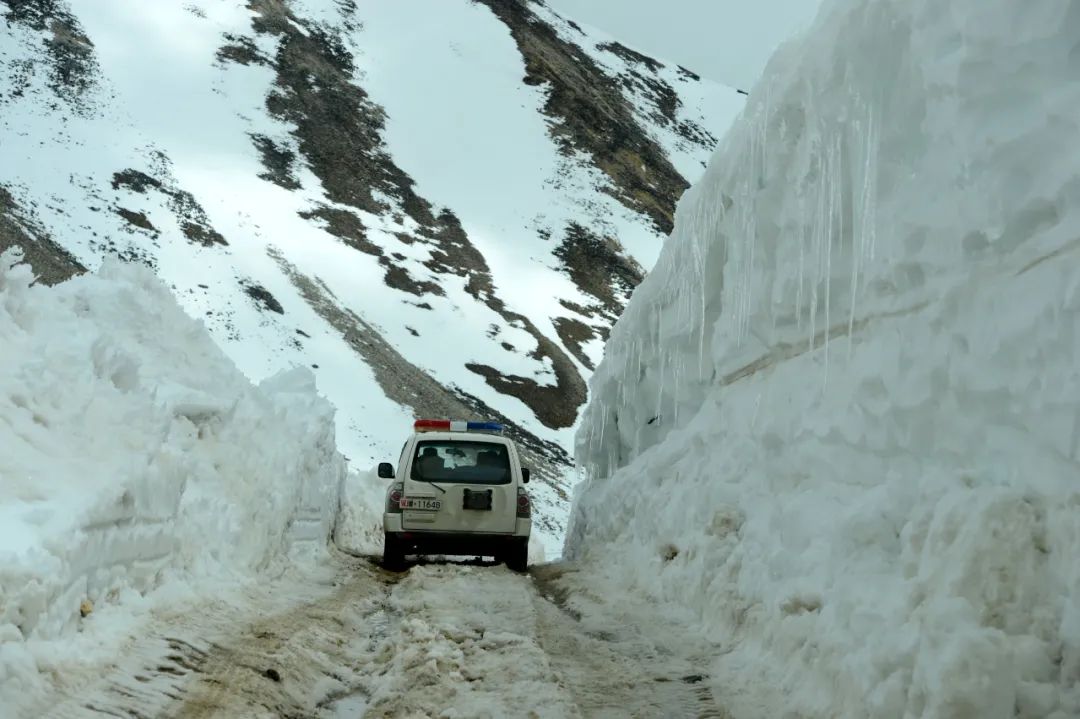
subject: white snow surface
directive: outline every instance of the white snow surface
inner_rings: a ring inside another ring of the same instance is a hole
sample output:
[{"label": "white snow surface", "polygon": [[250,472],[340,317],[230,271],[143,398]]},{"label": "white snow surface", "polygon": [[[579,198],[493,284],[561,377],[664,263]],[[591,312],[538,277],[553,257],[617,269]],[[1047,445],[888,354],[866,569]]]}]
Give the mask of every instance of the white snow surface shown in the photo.
[{"label": "white snow surface", "polygon": [[1076,234],[1080,203],[1076,143],[1080,113],[1080,5],[1062,0],[1020,5],[1009,0],[833,0],[825,4],[812,30],[779,49],[703,177],[681,200],[672,238],[615,329],[596,375],[576,451],[591,477],[578,488],[566,548],[569,557],[612,565],[615,586],[696,609],[704,630],[727,645],[709,673],[734,716],[923,717],[1080,717],[1080,401],[1080,267]]},{"label": "white snow surface", "polygon": [[[255,387],[219,349],[202,323],[188,318],[159,279],[147,268],[108,259],[99,270],[51,288],[34,284],[31,272],[13,248],[0,256],[0,562],[0,706],[12,706],[16,697],[40,691],[53,660],[62,661],[65,652],[56,648],[81,629],[84,599],[98,612],[119,602],[133,608],[152,593],[161,600],[205,589],[205,583],[248,581],[290,557],[306,563],[324,556],[346,474],[344,457],[335,449],[334,407],[317,393],[313,374],[305,368],[275,374]],[[105,632],[106,643],[119,635]]]}]

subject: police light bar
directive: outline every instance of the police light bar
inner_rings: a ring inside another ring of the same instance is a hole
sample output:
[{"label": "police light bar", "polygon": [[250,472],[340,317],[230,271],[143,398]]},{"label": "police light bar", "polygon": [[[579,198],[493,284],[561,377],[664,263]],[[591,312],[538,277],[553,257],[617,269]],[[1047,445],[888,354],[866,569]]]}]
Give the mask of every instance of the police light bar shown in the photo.
[{"label": "police light bar", "polygon": [[420,419],[415,421],[413,429],[417,432],[435,431],[452,432],[468,432],[472,431],[487,432],[503,432],[503,427],[500,423],[479,421],[458,421],[434,419]]}]

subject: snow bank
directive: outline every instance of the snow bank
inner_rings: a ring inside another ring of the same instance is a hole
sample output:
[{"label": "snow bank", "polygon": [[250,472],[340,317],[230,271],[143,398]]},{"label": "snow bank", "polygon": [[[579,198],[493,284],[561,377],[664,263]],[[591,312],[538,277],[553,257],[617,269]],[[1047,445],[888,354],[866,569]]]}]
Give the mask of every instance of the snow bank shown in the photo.
[{"label": "snow bank", "polygon": [[15,249],[0,257],[0,697],[35,679],[34,658],[24,641],[56,639],[78,628],[84,599],[99,607],[134,592],[149,592],[171,578],[196,580],[209,576],[252,576],[282,555],[312,556],[325,550],[345,473],[344,460],[335,448],[333,406],[317,395],[313,375],[303,369],[280,373],[253,387],[215,345],[202,325],[184,315],[164,285],[146,268],[110,261],[96,274],[79,277],[54,288],[37,285]]},{"label": "snow bank", "polygon": [[334,528],[334,542],[337,547],[352,554],[381,554],[383,541],[383,528],[382,524],[383,510],[388,481],[378,478],[375,468],[367,471],[350,471],[342,485],[340,511]]},{"label": "snow bank", "polygon": [[825,4],[812,32],[780,49],[702,179],[681,201],[674,235],[613,333],[578,440],[578,455],[592,476],[578,491],[566,548],[568,556],[612,563],[612,580],[658,598],[688,603],[730,650],[713,667],[730,694],[763,699],[769,687],[802,716],[1073,717],[1080,715],[1080,390],[1076,357],[1080,355],[1080,183],[1075,149],[1080,111],[1080,5],[1060,0],[1023,5],[1007,0],[834,0]]}]

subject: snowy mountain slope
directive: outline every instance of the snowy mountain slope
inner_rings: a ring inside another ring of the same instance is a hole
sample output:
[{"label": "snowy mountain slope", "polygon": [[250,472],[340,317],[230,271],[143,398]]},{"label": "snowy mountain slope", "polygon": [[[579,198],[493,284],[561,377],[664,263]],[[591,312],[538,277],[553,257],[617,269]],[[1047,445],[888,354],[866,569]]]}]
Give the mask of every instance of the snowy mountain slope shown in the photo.
[{"label": "snowy mountain slope", "polygon": [[585,562],[591,581],[695,608],[706,631],[728,647],[709,672],[735,715],[853,717],[1074,717],[1080,715],[1080,491],[1080,373],[1080,268],[1075,228],[1080,205],[1076,144],[1080,96],[1075,74],[1080,11],[1065,0],[1020,7],[1005,0],[938,2],[839,0],[826,5],[810,33],[780,50],[702,179],[681,200],[674,234],[612,332],[578,439],[578,457],[592,477],[579,488],[566,553]]},{"label": "snowy mountain slope", "polygon": [[356,3],[345,0],[176,1],[134,5],[120,0],[7,0],[0,5],[0,246],[29,243],[28,258],[48,282],[113,255],[144,263],[164,278],[188,313],[201,319],[248,377],[259,378],[297,364],[310,366],[339,413],[338,445],[362,467],[394,455],[413,415],[449,412],[501,417],[512,424],[549,488],[537,511],[557,536],[569,479],[567,448],[602,343],[630,292],[655,258],[679,195],[742,103],[738,94],[661,65],[556,16],[540,3],[398,2]]}]

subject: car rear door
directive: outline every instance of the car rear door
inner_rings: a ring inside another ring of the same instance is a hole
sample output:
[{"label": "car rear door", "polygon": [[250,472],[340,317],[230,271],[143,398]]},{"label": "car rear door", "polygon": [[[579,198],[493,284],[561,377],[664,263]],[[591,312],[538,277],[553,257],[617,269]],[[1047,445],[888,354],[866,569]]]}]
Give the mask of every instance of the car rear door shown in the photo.
[{"label": "car rear door", "polygon": [[[418,442],[403,476],[407,505],[402,514],[403,529],[419,531],[512,534],[516,529],[517,492],[514,480],[516,459],[504,440],[472,437],[462,438],[446,435],[425,438]],[[425,444],[437,447],[446,459],[446,450],[456,441],[467,447],[470,453],[481,443],[489,443],[491,448],[507,458],[507,482],[496,484],[477,476],[474,481],[468,481],[469,473],[475,471],[466,457],[458,467],[448,468],[442,477],[461,475],[462,481],[438,481],[431,483],[417,479],[418,472],[413,470],[413,465],[418,463],[418,455],[425,450]]]}]

